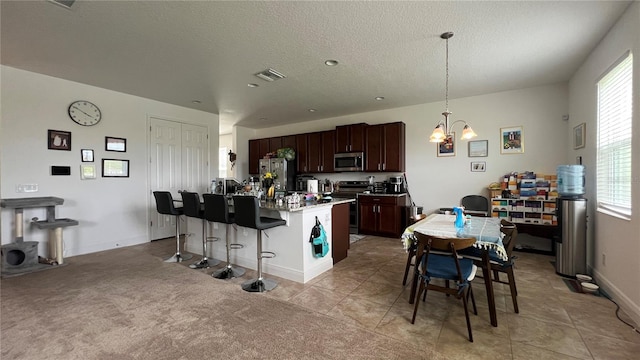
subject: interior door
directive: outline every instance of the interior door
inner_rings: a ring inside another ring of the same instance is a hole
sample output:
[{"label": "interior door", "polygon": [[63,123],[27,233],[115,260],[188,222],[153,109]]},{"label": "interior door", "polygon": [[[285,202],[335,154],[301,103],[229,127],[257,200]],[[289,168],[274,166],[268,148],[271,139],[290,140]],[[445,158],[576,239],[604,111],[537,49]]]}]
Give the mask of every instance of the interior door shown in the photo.
[{"label": "interior door", "polygon": [[[207,158],[208,150],[207,127],[190,125],[156,118],[150,118],[150,139],[149,143],[150,165],[150,194],[154,191],[170,191],[174,199],[182,199],[179,190],[188,190],[202,193],[208,185],[208,163]],[[151,240],[160,239],[175,236],[175,217],[162,215],[157,212],[155,201],[151,194],[150,206],[150,234]]]}]

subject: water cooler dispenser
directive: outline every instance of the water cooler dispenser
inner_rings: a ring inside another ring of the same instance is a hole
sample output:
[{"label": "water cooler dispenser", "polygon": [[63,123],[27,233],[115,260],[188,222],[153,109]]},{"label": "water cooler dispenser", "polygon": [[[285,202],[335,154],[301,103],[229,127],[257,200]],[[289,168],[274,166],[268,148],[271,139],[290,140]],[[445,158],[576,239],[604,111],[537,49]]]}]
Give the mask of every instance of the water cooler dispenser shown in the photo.
[{"label": "water cooler dispenser", "polygon": [[556,243],[556,273],[563,276],[572,277],[579,273],[586,274],[586,237],[587,200],[583,196],[585,192],[584,187],[584,167],[580,165],[562,165],[557,167],[558,189],[559,196],[556,205],[559,231]]}]

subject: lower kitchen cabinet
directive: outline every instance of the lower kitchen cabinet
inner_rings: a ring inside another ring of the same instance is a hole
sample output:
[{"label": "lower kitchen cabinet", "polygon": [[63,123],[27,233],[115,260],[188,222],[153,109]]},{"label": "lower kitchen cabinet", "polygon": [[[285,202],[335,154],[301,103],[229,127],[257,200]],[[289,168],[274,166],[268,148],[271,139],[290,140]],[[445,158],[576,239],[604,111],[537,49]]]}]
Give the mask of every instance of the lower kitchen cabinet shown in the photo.
[{"label": "lower kitchen cabinet", "polygon": [[393,196],[359,195],[358,200],[358,232],[362,234],[395,237],[400,237],[403,230],[402,225],[402,221],[403,211],[405,207],[406,196]]}]

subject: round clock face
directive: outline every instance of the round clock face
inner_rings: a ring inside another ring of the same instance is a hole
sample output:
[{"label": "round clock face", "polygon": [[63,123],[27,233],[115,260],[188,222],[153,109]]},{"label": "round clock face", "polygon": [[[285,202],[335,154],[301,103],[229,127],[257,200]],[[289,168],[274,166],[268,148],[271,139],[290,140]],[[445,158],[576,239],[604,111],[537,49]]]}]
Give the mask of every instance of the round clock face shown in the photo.
[{"label": "round clock face", "polygon": [[87,101],[82,100],[80,101],[76,101],[71,104],[68,109],[68,113],[73,121],[80,125],[87,126],[91,126],[97,124],[101,119],[101,113],[98,107],[92,103]]}]

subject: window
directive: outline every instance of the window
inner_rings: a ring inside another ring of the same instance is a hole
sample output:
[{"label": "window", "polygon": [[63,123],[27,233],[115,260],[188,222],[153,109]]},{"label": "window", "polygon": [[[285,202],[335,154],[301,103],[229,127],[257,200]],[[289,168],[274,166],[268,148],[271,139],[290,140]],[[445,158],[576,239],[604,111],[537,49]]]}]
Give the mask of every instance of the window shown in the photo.
[{"label": "window", "polygon": [[630,219],[631,213],[632,142],[632,75],[633,58],[630,51],[611,69],[597,82],[598,107],[597,112],[597,203],[598,209],[626,219]]},{"label": "window", "polygon": [[219,150],[219,172],[218,177],[227,177],[227,148],[225,147],[220,147]]}]

